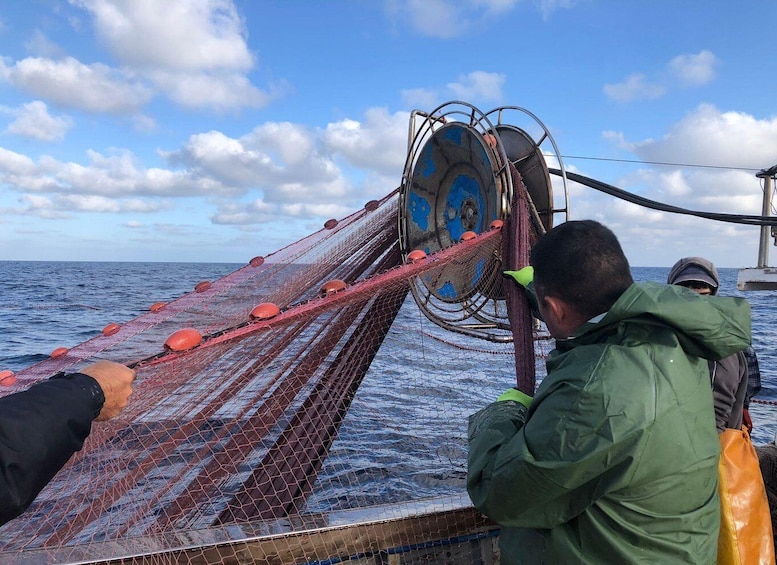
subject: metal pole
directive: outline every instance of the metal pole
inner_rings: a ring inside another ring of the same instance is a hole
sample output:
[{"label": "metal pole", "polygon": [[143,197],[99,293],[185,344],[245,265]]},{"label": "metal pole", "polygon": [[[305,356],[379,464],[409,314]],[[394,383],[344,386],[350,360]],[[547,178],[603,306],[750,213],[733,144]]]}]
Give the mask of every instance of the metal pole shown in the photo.
[{"label": "metal pole", "polygon": [[[762,171],[755,176],[764,178],[764,187],[762,211],[762,216],[771,216],[771,206],[772,182],[774,173],[773,168],[768,171]],[[770,226],[765,225],[761,226],[759,247],[758,264],[758,268],[764,268],[768,266],[770,238]]]}]

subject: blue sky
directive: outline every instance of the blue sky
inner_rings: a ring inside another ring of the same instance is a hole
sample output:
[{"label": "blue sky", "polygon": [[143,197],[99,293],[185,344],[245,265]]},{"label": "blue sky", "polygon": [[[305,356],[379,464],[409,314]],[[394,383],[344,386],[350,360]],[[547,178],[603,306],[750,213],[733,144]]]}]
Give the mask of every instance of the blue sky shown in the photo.
[{"label": "blue sky", "polygon": [[[78,260],[242,262],[267,254],[384,195],[400,184],[406,154],[409,113],[412,109],[430,110],[449,100],[463,100],[485,111],[504,105],[526,107],[548,127],[568,169],[665,203],[699,210],[749,214],[761,213],[762,187],[754,172],[777,164],[776,67],[774,40],[763,27],[777,17],[777,3],[761,0],[733,4],[717,0],[629,2],[589,0],[276,0],[30,0],[3,4],[0,21],[0,260]],[[595,218],[614,229],[634,266],[669,266],[681,255],[705,255],[724,268],[756,265],[759,229],[644,210],[578,185],[570,185],[571,218]],[[648,162],[704,165],[708,168],[653,165]]]}]

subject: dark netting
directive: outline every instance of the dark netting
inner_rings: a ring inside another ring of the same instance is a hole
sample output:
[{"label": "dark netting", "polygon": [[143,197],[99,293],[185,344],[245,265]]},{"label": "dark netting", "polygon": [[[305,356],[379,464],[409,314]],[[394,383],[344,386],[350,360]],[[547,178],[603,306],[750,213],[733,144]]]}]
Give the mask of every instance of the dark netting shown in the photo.
[{"label": "dark netting", "polygon": [[[17,384],[3,389],[2,394],[20,390],[59,371],[73,371],[99,358],[135,364],[138,377],[129,405],[116,420],[95,424],[83,450],[74,456],[23,515],[0,528],[0,563],[118,562],[155,563],[292,563],[366,555],[388,548],[417,548],[436,541],[492,532],[496,527],[471,509],[466,492],[466,418],[516,382],[515,350],[520,352],[519,371],[542,373],[546,337],[524,310],[518,328],[496,323],[488,341],[441,328],[420,310],[410,291],[413,284],[432,285],[455,266],[457,280],[474,282],[465,299],[477,304],[478,322],[508,318],[502,283],[504,228],[497,227],[413,262],[403,262],[398,239],[398,196],[394,193],[339,221],[328,221],[324,229],[215,281],[204,281],[189,293],[164,305],[149,304],[150,311],[117,327],[107,324],[104,332],[58,356],[17,373]],[[198,330],[203,342],[188,351],[165,351],[163,343],[183,327]],[[522,234],[506,263],[510,266],[524,260],[531,234],[525,224],[512,229]],[[268,303],[278,307],[277,314],[250,316],[256,306]],[[516,200],[512,206],[526,214],[526,204]],[[513,333],[522,338],[513,346]]]}]

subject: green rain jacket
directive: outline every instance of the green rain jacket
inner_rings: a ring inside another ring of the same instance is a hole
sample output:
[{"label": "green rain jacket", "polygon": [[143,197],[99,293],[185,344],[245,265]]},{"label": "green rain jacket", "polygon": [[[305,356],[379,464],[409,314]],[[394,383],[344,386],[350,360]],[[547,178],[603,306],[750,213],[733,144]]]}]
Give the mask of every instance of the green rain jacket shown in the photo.
[{"label": "green rain jacket", "polygon": [[720,516],[717,486],[720,445],[716,429],[707,359],[721,359],[750,345],[751,321],[748,301],[738,298],[703,297],[680,287],[647,283],[632,284],[600,321],[583,324],[569,340],[559,340],[547,361],[547,372],[528,410],[515,401],[497,401],[470,417],[467,489],[475,507],[500,525],[501,564],[634,563],[715,563]]}]

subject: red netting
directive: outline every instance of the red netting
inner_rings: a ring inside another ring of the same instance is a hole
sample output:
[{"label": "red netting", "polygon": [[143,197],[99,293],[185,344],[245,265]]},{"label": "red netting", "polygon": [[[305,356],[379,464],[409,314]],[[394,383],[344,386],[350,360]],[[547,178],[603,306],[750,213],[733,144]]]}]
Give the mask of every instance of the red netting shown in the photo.
[{"label": "red netting", "polygon": [[[65,356],[42,362],[19,373],[15,391],[62,370],[72,371],[97,358],[136,363],[138,377],[130,404],[117,419],[95,425],[86,445],[48,485],[25,514],[0,528],[0,563],[35,563],[117,561],[153,563],[210,562],[302,562],[367,554],[388,547],[406,547],[494,528],[470,510],[464,483],[466,472],[466,418],[516,381],[512,342],[482,342],[441,329],[421,313],[409,293],[411,281],[434,279],[453,263],[463,279],[477,280],[479,296],[494,297],[486,306],[494,317],[507,317],[500,277],[482,278],[482,272],[501,270],[502,232],[496,229],[412,264],[401,264],[397,231],[397,199],[394,193],[333,225],[228,275],[126,323],[114,335],[100,335],[71,349]],[[170,334],[184,327],[196,328],[204,337],[202,344],[186,352],[164,352],[162,345]],[[282,312],[269,320],[250,320],[251,309],[263,302],[275,303]],[[345,290],[320,296],[322,285],[337,278],[347,283]],[[532,370],[538,359],[529,336],[529,363]]]}]

